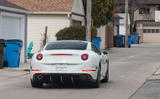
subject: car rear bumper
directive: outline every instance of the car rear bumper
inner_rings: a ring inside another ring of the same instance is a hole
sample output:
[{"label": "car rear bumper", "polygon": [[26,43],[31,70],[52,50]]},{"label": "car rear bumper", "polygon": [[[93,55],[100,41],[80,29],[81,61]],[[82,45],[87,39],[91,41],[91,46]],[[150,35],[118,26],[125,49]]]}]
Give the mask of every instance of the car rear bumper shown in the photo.
[{"label": "car rear bumper", "polygon": [[47,83],[52,83],[56,84],[65,83],[63,84],[68,83],[74,83],[72,84],[77,83],[81,83],[86,82],[84,83],[89,82],[95,82],[95,81],[92,77],[91,75],[87,74],[64,74],[60,73],[62,74],[52,73],[38,73],[33,75],[33,80],[36,81]]}]

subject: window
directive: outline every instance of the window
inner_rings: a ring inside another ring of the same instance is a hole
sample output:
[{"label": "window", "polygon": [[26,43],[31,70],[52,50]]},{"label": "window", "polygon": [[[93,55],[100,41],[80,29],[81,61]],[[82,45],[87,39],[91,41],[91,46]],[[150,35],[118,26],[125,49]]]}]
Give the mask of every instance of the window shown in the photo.
[{"label": "window", "polygon": [[65,50],[67,49],[70,50],[68,49],[73,50],[86,50],[87,48],[88,43],[80,42],[73,42],[65,41],[67,42],[63,41],[64,42],[61,41],[59,42],[54,42],[50,43],[46,46],[45,50],[61,50],[65,49]]},{"label": "window", "polygon": [[145,6],[139,9],[139,14],[150,14],[150,6],[148,5]]},{"label": "window", "polygon": [[143,33],[160,33],[160,29],[143,29]]},{"label": "window", "polygon": [[151,33],[151,29],[148,29],[148,33]]},{"label": "window", "polygon": [[155,33],[155,29],[152,29],[152,33]]},{"label": "window", "polygon": [[93,51],[98,54],[101,55],[100,51],[93,45],[95,44],[90,45],[92,46],[92,51]]},{"label": "window", "polygon": [[143,33],[147,33],[147,29],[143,29]]}]

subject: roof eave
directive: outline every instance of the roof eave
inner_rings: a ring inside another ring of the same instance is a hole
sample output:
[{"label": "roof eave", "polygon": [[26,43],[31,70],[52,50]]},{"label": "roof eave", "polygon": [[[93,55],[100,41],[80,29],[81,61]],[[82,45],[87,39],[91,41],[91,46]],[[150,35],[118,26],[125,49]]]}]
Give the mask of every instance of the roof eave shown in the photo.
[{"label": "roof eave", "polygon": [[71,13],[72,12],[32,12],[32,14],[58,14],[65,15],[63,14],[67,15]]},{"label": "roof eave", "polygon": [[25,10],[14,8],[4,6],[0,6],[1,11],[2,10],[14,12],[26,14],[31,14],[32,12]]}]

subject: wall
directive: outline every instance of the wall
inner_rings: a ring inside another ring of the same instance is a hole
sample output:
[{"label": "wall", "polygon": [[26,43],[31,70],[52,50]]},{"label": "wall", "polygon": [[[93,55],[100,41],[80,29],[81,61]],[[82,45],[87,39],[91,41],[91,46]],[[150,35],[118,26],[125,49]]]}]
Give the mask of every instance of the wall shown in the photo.
[{"label": "wall", "polygon": [[155,11],[155,22],[160,22],[160,11]]},{"label": "wall", "polygon": [[76,14],[84,15],[84,9],[83,5],[82,0],[74,0],[72,10],[73,13],[78,13]]},{"label": "wall", "polygon": [[141,37],[140,41],[141,43],[143,42],[147,43],[146,42],[148,43],[149,42],[155,43],[153,42],[160,42],[160,24],[158,23],[152,22],[154,23],[141,23],[137,24],[137,32]]},{"label": "wall", "polygon": [[71,22],[71,26],[72,24],[72,20],[80,21],[82,24],[83,25],[85,25],[85,17],[84,19],[85,16],[84,9],[83,5],[82,0],[74,0],[72,9]]},{"label": "wall", "polygon": [[155,13],[156,9],[155,5],[151,5],[150,8],[150,14],[139,14],[139,9],[136,10],[134,14],[134,18],[135,22],[137,20],[155,20]]},{"label": "wall", "polygon": [[[123,18],[124,19],[120,19],[120,20],[119,23],[120,21],[119,28],[119,34],[121,35],[125,35],[125,20],[126,18],[125,13],[119,13],[117,14]],[[128,33],[131,33],[129,32],[130,30],[130,16],[128,14],[128,26],[129,30],[128,28]]]},{"label": "wall", "polygon": [[34,43],[34,46],[32,52],[34,53],[40,50],[41,43],[43,35],[42,37],[42,34],[46,33],[45,32],[45,27],[48,26],[48,41],[56,41],[56,37],[55,36],[56,34],[59,30],[70,26],[70,22],[68,16],[66,15],[29,15],[28,18],[28,46],[31,41],[35,42]]},{"label": "wall", "polygon": [[100,37],[101,37],[100,49],[103,50],[101,49],[105,49],[105,44],[106,38],[105,40],[106,35],[105,37],[106,30],[106,26],[104,26],[106,25],[102,26],[99,28],[97,28],[97,36]]}]

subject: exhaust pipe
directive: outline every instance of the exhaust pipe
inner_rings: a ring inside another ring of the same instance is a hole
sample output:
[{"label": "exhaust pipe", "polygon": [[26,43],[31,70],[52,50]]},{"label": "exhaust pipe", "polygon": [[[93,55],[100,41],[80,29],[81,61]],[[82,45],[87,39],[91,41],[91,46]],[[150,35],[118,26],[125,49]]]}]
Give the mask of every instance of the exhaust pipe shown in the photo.
[{"label": "exhaust pipe", "polygon": [[83,80],[86,78],[83,74],[81,77],[82,81]]},{"label": "exhaust pipe", "polygon": [[36,77],[38,80],[42,80],[43,76],[39,75]]},{"label": "exhaust pipe", "polygon": [[88,75],[86,75],[86,79],[90,79],[90,76]]}]

